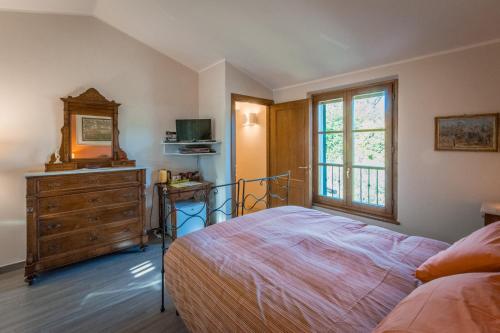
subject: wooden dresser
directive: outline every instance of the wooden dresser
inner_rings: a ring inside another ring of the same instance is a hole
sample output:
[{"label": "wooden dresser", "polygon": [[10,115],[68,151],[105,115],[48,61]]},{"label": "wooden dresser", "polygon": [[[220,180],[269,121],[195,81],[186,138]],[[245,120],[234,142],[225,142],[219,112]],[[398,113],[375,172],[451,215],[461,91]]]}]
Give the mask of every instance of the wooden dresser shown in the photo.
[{"label": "wooden dresser", "polygon": [[37,173],[27,174],[27,254],[25,272],[26,281],[31,284],[36,273],[138,245],[144,250],[147,239],[145,225],[145,168],[129,167],[131,168],[114,168]]},{"label": "wooden dresser", "polygon": [[481,209],[481,213],[484,219],[484,224],[487,225],[495,222],[500,221],[500,202],[484,202],[482,205]]}]

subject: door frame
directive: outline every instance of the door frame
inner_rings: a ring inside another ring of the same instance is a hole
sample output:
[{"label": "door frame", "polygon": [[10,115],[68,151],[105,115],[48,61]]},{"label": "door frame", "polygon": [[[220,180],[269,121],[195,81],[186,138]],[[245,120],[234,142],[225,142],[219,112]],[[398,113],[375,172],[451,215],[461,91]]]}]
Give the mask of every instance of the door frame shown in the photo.
[{"label": "door frame", "polygon": [[[231,182],[236,182],[236,122],[236,102],[244,102],[262,105],[266,105],[266,146],[267,154],[266,177],[269,176],[270,164],[270,128],[269,124],[270,118],[270,106],[274,104],[273,100],[239,94],[231,93],[231,137],[230,141],[231,163]],[[232,197],[234,201],[236,195],[234,187],[232,189]]]}]

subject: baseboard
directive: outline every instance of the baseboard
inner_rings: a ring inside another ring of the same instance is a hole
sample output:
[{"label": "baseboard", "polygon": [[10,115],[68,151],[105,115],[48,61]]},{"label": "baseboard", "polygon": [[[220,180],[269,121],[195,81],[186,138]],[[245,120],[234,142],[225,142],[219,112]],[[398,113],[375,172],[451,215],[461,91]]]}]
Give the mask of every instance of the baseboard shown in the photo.
[{"label": "baseboard", "polygon": [[0,274],[1,274],[13,271],[19,269],[24,268],[25,264],[24,260],[20,262],[11,264],[3,266],[0,267]]}]

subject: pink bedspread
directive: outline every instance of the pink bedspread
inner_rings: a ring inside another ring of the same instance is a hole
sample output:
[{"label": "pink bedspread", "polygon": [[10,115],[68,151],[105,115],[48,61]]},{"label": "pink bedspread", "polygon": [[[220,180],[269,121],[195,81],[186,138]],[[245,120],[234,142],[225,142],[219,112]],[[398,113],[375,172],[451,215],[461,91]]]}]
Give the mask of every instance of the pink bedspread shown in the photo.
[{"label": "pink bedspread", "polygon": [[370,332],[396,305],[418,285],[414,276],[415,268],[432,255],[448,247],[446,243],[426,238],[409,236],[341,217],[299,207],[290,206],[271,209],[237,218],[227,222],[218,224],[176,240],[165,255],[166,272],[165,283],[176,307],[189,330],[193,332]]}]

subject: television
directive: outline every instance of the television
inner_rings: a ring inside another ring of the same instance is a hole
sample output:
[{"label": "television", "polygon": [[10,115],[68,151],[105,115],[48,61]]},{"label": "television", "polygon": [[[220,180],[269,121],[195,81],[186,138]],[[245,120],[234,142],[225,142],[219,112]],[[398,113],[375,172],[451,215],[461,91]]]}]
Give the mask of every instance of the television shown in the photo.
[{"label": "television", "polygon": [[211,119],[176,119],[176,129],[177,141],[182,142],[210,141],[212,140],[211,125]]}]

